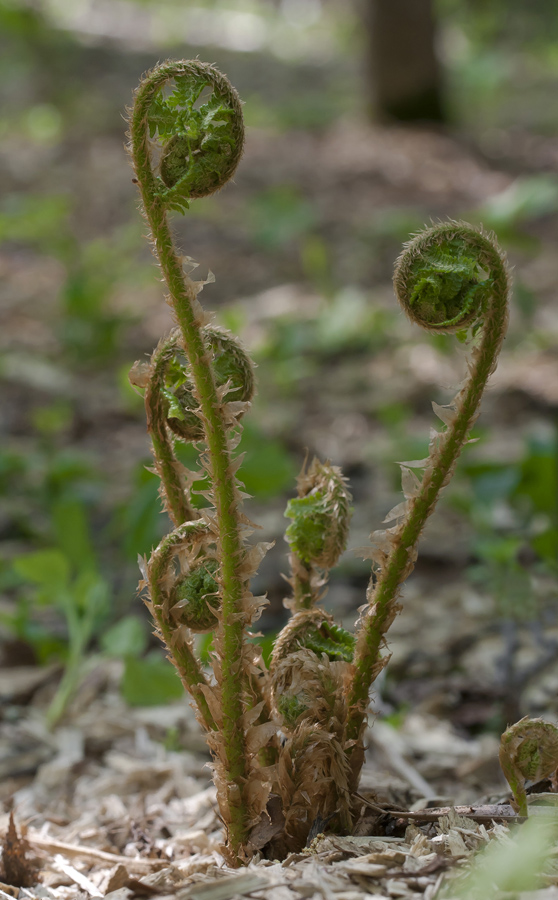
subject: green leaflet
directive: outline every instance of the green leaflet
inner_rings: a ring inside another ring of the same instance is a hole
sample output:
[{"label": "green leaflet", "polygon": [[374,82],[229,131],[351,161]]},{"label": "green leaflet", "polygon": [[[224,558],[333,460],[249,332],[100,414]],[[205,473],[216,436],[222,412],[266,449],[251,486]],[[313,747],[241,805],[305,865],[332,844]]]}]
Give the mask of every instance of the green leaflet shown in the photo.
[{"label": "green leaflet", "polygon": [[[228,383],[229,387],[224,397],[225,402],[235,401],[249,402],[255,393],[255,382],[252,363],[247,354],[233,336],[217,329],[205,328],[204,334],[213,354],[212,363],[217,387],[222,387]],[[199,405],[193,394],[193,385],[187,364],[181,362],[179,355],[181,348],[177,345],[174,357],[167,362],[162,393],[168,404],[166,415],[168,425],[177,436],[188,441],[203,439],[204,434],[202,422],[197,412]]]},{"label": "green leaflet", "polygon": [[286,537],[293,550],[302,561],[309,564],[315,559],[320,557],[323,551],[325,542],[325,534],[329,524],[329,518],[327,507],[324,502],[325,495],[322,490],[308,496],[293,498],[288,501],[285,516],[293,520],[286,530]]},{"label": "green leaflet", "polygon": [[[161,93],[153,100],[149,114],[149,131],[152,139],[156,134],[164,146],[160,162],[160,177],[164,187],[160,194],[171,209],[182,212],[187,209],[189,199],[208,195],[221,188],[231,175],[240,157],[243,143],[243,132],[238,127],[236,110],[225,93],[221,93],[204,72],[193,71],[186,76],[176,76],[173,90],[167,98]],[[198,103],[205,89],[211,89],[211,94],[205,103]]]},{"label": "green leaflet", "polygon": [[488,278],[483,278],[478,261],[462,239],[455,238],[444,240],[416,259],[410,270],[408,287],[409,297],[408,302],[415,318],[419,321],[430,326],[444,328],[465,325],[479,318],[483,311],[492,281]]},{"label": "green leaflet", "polygon": [[215,577],[218,570],[218,562],[214,559],[205,559],[191,570],[189,574],[177,580],[171,594],[171,613],[178,623],[186,624],[193,632],[201,633],[213,629],[217,624],[217,619],[214,610],[218,605],[219,586]]},{"label": "green leaflet", "polygon": [[324,621],[320,628],[310,628],[304,638],[303,645],[317,654],[325,653],[331,661],[340,660],[351,663],[354,651],[355,643],[355,636],[337,625]]}]

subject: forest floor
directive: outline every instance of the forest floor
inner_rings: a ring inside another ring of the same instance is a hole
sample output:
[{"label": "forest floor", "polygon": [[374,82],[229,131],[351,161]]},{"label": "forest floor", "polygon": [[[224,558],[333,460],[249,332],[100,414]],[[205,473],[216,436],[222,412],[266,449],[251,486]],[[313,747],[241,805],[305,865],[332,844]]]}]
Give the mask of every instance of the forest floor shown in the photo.
[{"label": "forest floor", "polygon": [[[263,438],[252,438],[253,480],[261,479],[257,464],[267,439],[282,445],[294,473],[308,451],[341,466],[350,479],[355,511],[350,547],[361,547],[399,497],[397,460],[420,457],[432,422],[431,401],[448,402],[464,373],[464,348],[449,352],[438,341],[423,337],[396,311],[389,277],[403,235],[430,218],[461,217],[500,227],[521,289],[512,310],[510,335],[483,404],[478,444],[466,451],[469,468],[441,502],[424,535],[415,572],[405,588],[402,612],[389,634],[391,661],[372,703],[375,718],[360,792],[366,800],[357,836],[319,838],[310,849],[281,863],[262,859],[241,872],[227,869],[219,852],[221,833],[204,742],[187,701],[148,707],[130,707],[118,691],[125,663],[92,653],[81,686],[55,733],[46,730],[44,714],[61,672],[58,665],[42,666],[23,640],[6,633],[0,663],[2,834],[12,809],[40,866],[40,883],[17,892],[2,883],[0,897],[130,899],[138,897],[226,900],[241,896],[279,900],[353,900],[364,897],[435,897],[443,877],[490,840],[507,843],[507,827],[451,812],[427,823],[402,814],[416,809],[504,803],[509,794],[498,764],[499,733],[525,714],[558,719],[558,629],[555,581],[526,540],[517,544],[530,585],[529,612],[518,616],[492,588],[500,571],[488,568],[485,583],[469,576],[479,557],[475,543],[483,489],[472,475],[522,469],[529,440],[552,441],[558,408],[558,218],[555,211],[517,197],[529,179],[558,172],[558,140],[524,133],[502,134],[489,151],[451,132],[369,125],[349,118],[315,131],[251,128],[236,183],[175,227],[185,252],[217,276],[201,298],[238,331],[258,361],[259,395],[252,415]],[[48,510],[38,502],[46,459],[71,449],[104,475],[93,523],[102,566],[122,565],[114,580],[117,597],[133,590],[135,560],[117,556],[109,526],[115,508],[131,503],[134,475],[150,458],[142,410],[120,384],[120,371],[148,354],[173,320],[132,224],[131,253],[142,277],[117,276],[100,322],[122,319],[113,361],[80,366],[59,328],[71,319],[61,300],[75,271],[58,250],[16,240],[0,249],[5,447],[28,462],[23,491],[6,486],[3,560],[15,557],[49,535]],[[115,115],[104,131],[40,149],[26,158],[28,191],[65,192],[74,198],[72,233],[80,242],[118,233],[117,252],[126,253],[125,226],[132,221],[134,189]],[[282,486],[267,500],[256,491],[248,513],[263,525],[258,539],[275,541],[255,586],[271,599],[262,630],[272,634],[284,620],[284,505],[290,489]],[[348,552],[332,581],[325,605],[346,625],[353,624],[366,589],[367,567]],[[105,104],[114,85],[120,110],[148,56],[103,52]],[[494,493],[489,537],[514,530],[514,504],[491,481],[485,489]],[[40,427],[37,409],[72,409],[56,433]],[[558,877],[550,865],[543,888],[517,896],[556,900]],[[1,611],[13,614],[18,593],[7,583]],[[25,190],[24,178],[8,173],[8,190]],[[92,67],[97,50],[83,51]],[[380,815],[374,804],[394,812]]]}]

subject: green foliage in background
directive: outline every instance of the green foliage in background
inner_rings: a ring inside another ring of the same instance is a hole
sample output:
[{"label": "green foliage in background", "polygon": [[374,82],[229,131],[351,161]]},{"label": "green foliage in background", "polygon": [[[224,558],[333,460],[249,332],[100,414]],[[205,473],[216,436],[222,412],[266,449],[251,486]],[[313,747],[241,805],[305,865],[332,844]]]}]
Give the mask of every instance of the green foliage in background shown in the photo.
[{"label": "green foliage in background", "polygon": [[467,499],[461,498],[460,506],[467,512],[476,531],[472,550],[478,561],[470,570],[470,578],[492,597],[501,616],[522,621],[537,618],[533,574],[558,574],[558,456],[556,433],[543,437],[533,437],[528,441],[524,456],[515,464],[490,462],[465,463],[464,468],[470,479],[471,493]]},{"label": "green foliage in background", "polygon": [[[85,655],[92,639],[107,618],[110,588],[99,571],[91,541],[85,512],[78,500],[70,499],[58,503],[52,511],[58,546],[19,556],[13,563],[14,572],[29,586],[29,597],[40,607],[49,607],[61,614],[65,622],[68,642],[64,656],[65,672],[47,713],[47,721],[50,726],[57,724],[79,683]],[[25,634],[27,623],[23,622],[24,629],[23,636],[32,639],[32,633]],[[38,645],[40,649],[42,639],[39,634]]]}]

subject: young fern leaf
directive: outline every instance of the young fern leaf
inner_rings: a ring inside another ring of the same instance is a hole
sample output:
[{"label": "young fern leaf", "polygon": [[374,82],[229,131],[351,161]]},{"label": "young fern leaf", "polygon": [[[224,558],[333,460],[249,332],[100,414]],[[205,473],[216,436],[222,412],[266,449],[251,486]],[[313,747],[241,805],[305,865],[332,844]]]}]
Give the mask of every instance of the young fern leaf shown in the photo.
[{"label": "young fern leaf", "polygon": [[290,546],[291,584],[294,595],[283,603],[294,612],[291,619],[277,638],[271,659],[270,672],[273,708],[287,737],[279,759],[279,789],[285,812],[285,842],[288,849],[295,850],[304,845],[315,822],[329,822],[340,831],[348,832],[352,825],[350,795],[348,783],[349,765],[345,750],[347,709],[346,691],[354,649],[354,637],[336,624],[330,616],[317,606],[324,592],[330,569],[336,565],[346,546],[351,512],[351,498],[344,478],[338,468],[314,459],[309,467],[304,466],[297,483],[299,496],[289,501],[285,515],[292,520],[286,531],[286,539]]},{"label": "young fern leaf", "polygon": [[290,721],[290,727],[283,727],[287,734],[278,765],[278,782],[285,815],[285,842],[288,850],[299,850],[305,845],[312,830],[319,823],[326,823],[339,833],[350,834],[352,825],[349,759],[346,752],[347,683],[351,668],[349,663],[341,661],[330,661],[325,653],[319,655],[308,649],[302,649],[288,656],[284,669],[291,690],[280,695],[280,707],[284,721]]},{"label": "young fern leaf", "polygon": [[533,782],[552,777],[555,782],[558,767],[558,727],[539,718],[533,719],[525,717],[508,728],[502,735],[499,754],[500,765],[513,794],[516,807],[520,816],[528,816],[528,810],[525,783],[528,779]]},{"label": "young fern leaf", "polygon": [[319,601],[330,570],[335,566],[346,547],[352,510],[350,506],[351,497],[340,469],[315,458],[309,467],[304,466],[297,480],[298,496],[288,502],[285,516],[293,520],[286,530],[285,538],[291,547],[290,558],[291,576],[289,580],[293,588],[293,600],[287,600],[284,604],[290,609],[310,609]]},{"label": "young fern leaf", "polygon": [[[204,562],[206,567],[215,558],[207,552],[214,539],[208,525],[200,521],[181,524],[169,535],[165,537],[153,552],[147,566],[146,573],[149,590],[149,600],[145,601],[156,623],[156,633],[168,649],[168,656],[175,667],[185,688],[196,700],[202,724],[206,730],[214,729],[215,723],[202,690],[208,683],[200,665],[195,656],[190,632],[199,630],[191,627],[191,622],[185,621],[181,613],[180,599],[176,592],[184,577],[191,576]],[[187,569],[188,575],[178,579],[174,568],[176,558],[180,559],[181,565]]]},{"label": "young fern leaf", "polygon": [[[474,331],[482,323],[480,339],[472,351],[466,382],[448,407],[434,408],[447,428],[431,438],[429,459],[402,466],[405,503],[397,507],[387,519],[399,518],[395,527],[371,535],[371,547],[367,554],[373,559],[375,570],[367,592],[368,605],[357,627],[357,641],[354,662],[355,670],[349,694],[349,716],[347,734],[353,759],[353,784],[357,780],[363,757],[362,742],[371,685],[387,662],[388,656],[381,656],[386,634],[399,608],[400,587],[412,570],[416,561],[418,540],[428,518],[433,512],[441,490],[450,481],[457,460],[477,416],[482,394],[490,375],[494,371],[507,326],[509,278],[504,257],[493,238],[465,223],[451,221],[428,228],[407,244],[395,266],[394,285],[399,302],[410,319],[432,332],[457,332],[472,326]],[[410,470],[418,465],[424,467],[422,482]]]},{"label": "young fern leaf", "polygon": [[[247,859],[249,831],[264,810],[271,785],[260,764],[258,754],[275,732],[259,684],[260,663],[257,650],[248,640],[248,628],[261,612],[262,599],[253,597],[247,584],[265,548],[259,545],[249,550],[244,541],[252,526],[241,510],[242,496],[235,474],[239,463],[233,458],[238,439],[238,420],[254,392],[253,373],[247,357],[232,336],[207,326],[207,319],[196,297],[202,287],[183,272],[182,260],[174,246],[167,215],[169,210],[186,210],[192,197],[203,197],[221,188],[233,175],[242,152],[244,133],[240,99],[228,81],[215,67],[197,61],[165,62],[142,78],[130,117],[130,151],[155,251],[179,328],[156,351],[146,395],[147,413],[158,473],[176,531],[157,548],[147,569],[151,604],[158,628],[183,681],[196,700],[214,758],[214,771],[221,813],[226,829],[226,854],[234,865]],[[194,515],[172,447],[169,428],[181,438],[203,442],[201,461],[209,476],[211,508]],[[198,630],[214,626],[214,685],[209,684],[193,654],[188,634],[193,625]],[[207,546],[180,577],[170,565],[178,547],[184,556],[184,534],[201,534],[214,545],[208,555]],[[181,375],[179,355],[187,358],[187,368]],[[191,430],[185,435],[181,422]],[[164,93],[173,81],[174,90]],[[202,103],[204,91],[211,95]]]},{"label": "young fern leaf", "polygon": [[160,479],[160,492],[163,497],[164,505],[174,524],[179,525],[198,517],[192,506],[183,474],[183,468],[176,457],[171,436],[169,435],[168,400],[164,394],[168,371],[174,360],[180,341],[177,331],[173,331],[169,336],[161,341],[152,355],[151,366],[144,396],[148,431],[151,438],[156,471]]}]

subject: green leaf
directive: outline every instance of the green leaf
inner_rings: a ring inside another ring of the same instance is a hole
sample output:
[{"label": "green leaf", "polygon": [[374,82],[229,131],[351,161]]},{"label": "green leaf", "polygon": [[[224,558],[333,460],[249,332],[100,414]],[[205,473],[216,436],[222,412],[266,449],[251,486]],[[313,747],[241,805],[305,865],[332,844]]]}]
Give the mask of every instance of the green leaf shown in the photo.
[{"label": "green leaf", "polygon": [[516,560],[518,552],[522,545],[523,541],[519,537],[513,536],[504,536],[491,535],[487,536],[481,536],[475,543],[475,551],[481,559],[507,566]]},{"label": "green leaf", "polygon": [[70,565],[66,556],[60,550],[50,549],[40,551],[20,557],[14,561],[13,565],[16,572],[24,579],[49,590],[67,589],[69,583],[70,575]]},{"label": "green leaf", "polygon": [[87,613],[91,619],[101,617],[107,610],[108,606],[109,589],[107,584],[97,573],[85,570],[79,574],[72,586],[72,598],[77,608],[83,613]]},{"label": "green leaf", "polygon": [[180,698],[185,693],[175,669],[156,651],[155,653],[139,660],[130,656],[126,660],[125,668],[120,687],[122,696],[130,706],[146,706],[161,705]]},{"label": "green leaf", "polygon": [[81,571],[85,569],[91,569],[95,567],[95,554],[91,543],[87,518],[83,504],[77,499],[65,498],[56,504],[53,511],[53,518],[57,542],[75,571]]},{"label": "green leaf", "polygon": [[101,647],[108,656],[117,658],[126,657],[138,657],[145,651],[147,644],[147,637],[144,625],[137,616],[127,615],[114,624],[101,638]]},{"label": "green leaf", "polygon": [[274,648],[278,633],[276,631],[264,634],[255,638],[255,641],[259,646],[262,652],[262,656],[265,663],[269,668],[272,653]]},{"label": "green leaf", "polygon": [[530,451],[521,464],[521,480],[517,487],[516,494],[528,497],[535,511],[558,516],[558,448],[555,439],[547,442],[531,440],[529,449]]},{"label": "green leaf", "polygon": [[207,666],[211,664],[211,654],[214,649],[214,637],[213,633],[206,633],[197,636],[196,647],[200,659],[202,663],[202,665]]},{"label": "green leaf", "polygon": [[482,471],[478,476],[474,477],[473,486],[475,497],[480,503],[487,504],[508,498],[512,492],[516,489],[520,479],[520,472],[518,467],[510,465],[500,466],[496,464],[486,471]]},{"label": "green leaf", "polygon": [[61,253],[67,240],[67,226],[70,209],[69,194],[46,195],[27,194],[23,193],[6,195],[0,208],[0,243],[8,240],[36,244],[42,248]]}]

